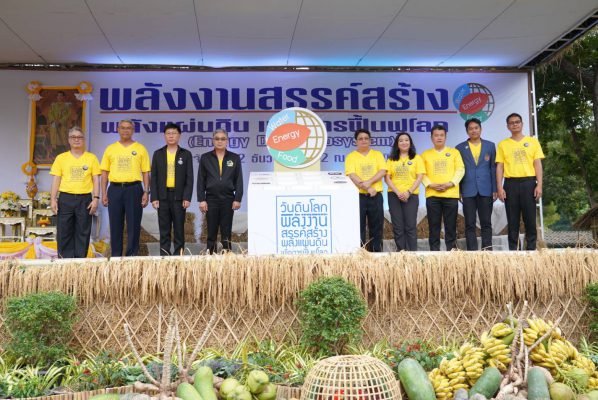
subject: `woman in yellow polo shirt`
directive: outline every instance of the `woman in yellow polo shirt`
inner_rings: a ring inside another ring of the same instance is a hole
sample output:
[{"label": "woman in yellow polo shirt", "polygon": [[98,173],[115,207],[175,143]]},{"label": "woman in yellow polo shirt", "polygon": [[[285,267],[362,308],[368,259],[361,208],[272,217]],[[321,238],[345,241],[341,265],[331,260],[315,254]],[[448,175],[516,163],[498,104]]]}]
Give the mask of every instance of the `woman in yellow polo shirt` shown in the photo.
[{"label": "woman in yellow polo shirt", "polygon": [[388,186],[388,203],[393,229],[394,240],[398,251],[404,250],[417,251],[417,236],[416,229],[419,204],[419,187],[425,172],[425,166],[421,157],[417,153],[411,137],[407,132],[401,132],[396,137],[386,164],[386,172],[385,180]]},{"label": "woman in yellow polo shirt", "polygon": [[62,258],[86,258],[90,240],[92,216],[96,212],[99,202],[99,177],[101,173],[97,157],[92,153],[85,151],[85,136],[81,128],[73,127],[68,134],[68,140],[70,147],[70,151],[59,154],[52,165],[50,173],[53,177],[51,192],[51,208],[57,215],[57,246],[58,256]]}]

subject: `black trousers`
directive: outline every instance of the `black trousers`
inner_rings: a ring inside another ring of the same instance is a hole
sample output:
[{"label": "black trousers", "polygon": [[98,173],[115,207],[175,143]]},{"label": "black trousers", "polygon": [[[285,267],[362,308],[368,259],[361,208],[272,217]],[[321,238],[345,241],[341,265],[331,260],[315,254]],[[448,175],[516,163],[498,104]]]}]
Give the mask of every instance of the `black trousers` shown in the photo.
[{"label": "black trousers", "polygon": [[[173,255],[183,255],[185,245],[184,236],[184,227],[186,210],[182,205],[182,200],[175,200],[175,192],[167,189],[167,199],[159,201],[158,216],[158,220],[160,236],[160,255],[171,255],[171,244],[174,244]],[[172,237],[171,232],[173,230],[174,242],[172,243]]]},{"label": "black trousers", "polygon": [[90,240],[92,217],[89,213],[88,207],[92,200],[91,194],[72,194],[61,192],[58,199],[57,232],[57,244],[58,256],[61,258],[86,258]]},{"label": "black trousers", "polygon": [[207,224],[207,252],[213,254],[217,252],[217,241],[218,231],[220,231],[221,240],[223,251],[230,251],[232,247],[231,245],[232,225],[234,210],[232,209],[233,197],[229,200],[213,200],[207,199],[208,209],[206,214]]},{"label": "black trousers", "polygon": [[482,250],[492,250],[492,228],[491,219],[493,208],[493,200],[491,196],[482,196],[478,194],[474,197],[463,197],[463,209],[465,224],[466,245],[468,251],[472,251],[478,250],[476,231],[476,216],[479,216],[481,231],[481,244]]},{"label": "black trousers", "polygon": [[440,251],[440,240],[441,222],[444,221],[444,229],[446,250],[449,251],[455,247],[456,239],[456,227],[458,207],[458,198],[427,197],[426,201],[427,215],[429,227],[429,245],[431,251]]},{"label": "black trousers", "polygon": [[119,257],[123,255],[123,233],[125,219],[127,227],[127,241],[126,256],[137,256],[139,251],[139,243],[143,208],[141,204],[143,193],[141,183],[137,183],[129,186],[124,186],[117,184],[111,184],[108,189],[108,205],[110,229],[111,255],[114,257]]},{"label": "black trousers", "polygon": [[417,216],[419,204],[419,198],[416,194],[409,197],[408,202],[402,202],[394,192],[388,192],[388,201],[395,243],[398,251],[404,250],[413,251],[417,251],[417,234],[416,230],[417,224]]},{"label": "black trousers", "polygon": [[[377,193],[374,197],[364,194],[359,194],[360,206],[360,226],[361,246],[366,248],[367,251],[374,252],[382,252],[383,246],[382,238],[383,234],[384,211],[383,208],[383,198],[381,193]],[[369,240],[366,239],[366,223],[369,234]]]},{"label": "black trousers", "polygon": [[537,238],[536,223],[536,201],[534,197],[534,192],[536,185],[536,181],[535,177],[526,177],[524,178],[506,178],[504,182],[504,189],[506,193],[505,205],[508,225],[508,236],[509,250],[517,250],[519,247],[519,229],[522,216],[525,228],[526,250],[535,250]]}]

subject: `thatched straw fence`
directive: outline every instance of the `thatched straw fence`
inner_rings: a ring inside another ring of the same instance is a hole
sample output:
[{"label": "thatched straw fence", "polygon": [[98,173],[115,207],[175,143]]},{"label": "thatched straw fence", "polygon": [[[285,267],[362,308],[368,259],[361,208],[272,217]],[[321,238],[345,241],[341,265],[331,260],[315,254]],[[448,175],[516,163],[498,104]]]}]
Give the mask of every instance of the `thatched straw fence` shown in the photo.
[{"label": "thatched straw fence", "polygon": [[201,334],[214,310],[218,314],[217,322],[211,330],[207,345],[230,349],[247,338],[284,340],[288,335],[300,333],[294,302],[298,292],[319,277],[337,275],[344,277],[358,286],[368,301],[370,310],[364,325],[366,344],[387,338],[392,343],[406,339],[463,339],[488,327],[504,313],[504,305],[511,301],[518,310],[526,299],[535,315],[555,320],[563,316],[561,323],[564,333],[575,341],[586,333],[591,315],[583,298],[585,286],[598,278],[598,252],[589,250],[543,251],[529,253],[479,252],[369,254],[295,257],[209,256],[162,259],[140,258],[35,264],[12,261],[0,263],[0,299],[41,291],[58,290],[78,296],[80,311],[73,344],[79,348],[94,350],[104,349],[121,350],[126,348],[122,325],[126,320],[132,326],[138,346],[146,352],[156,352],[165,334],[166,318],[171,308],[175,307],[180,315],[182,337],[193,344]]}]

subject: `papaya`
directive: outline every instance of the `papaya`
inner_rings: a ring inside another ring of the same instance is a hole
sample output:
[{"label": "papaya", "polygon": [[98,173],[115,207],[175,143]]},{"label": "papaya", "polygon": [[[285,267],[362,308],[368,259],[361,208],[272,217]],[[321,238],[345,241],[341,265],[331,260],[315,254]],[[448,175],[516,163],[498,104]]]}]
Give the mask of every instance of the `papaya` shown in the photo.
[{"label": "papaya", "polygon": [[272,384],[273,383],[268,383],[263,389],[256,397],[259,400],[274,400],[276,399],[277,389],[276,385]]},{"label": "papaya", "polygon": [[408,396],[408,400],[436,400],[436,397],[434,389],[426,373],[419,363],[415,360],[410,358],[406,358],[398,365],[398,370],[399,378]]},{"label": "papaya", "polygon": [[228,399],[237,386],[241,385],[239,381],[237,379],[233,378],[226,378],[222,383],[220,387],[220,396],[226,400],[227,399]]},{"label": "papaya", "polygon": [[194,387],[200,395],[203,400],[218,400],[216,393],[213,386],[213,373],[211,368],[207,366],[201,366],[197,371],[194,376]]},{"label": "papaya", "polygon": [[247,377],[246,384],[249,388],[250,392],[255,395],[261,393],[265,388],[269,381],[268,375],[264,372],[259,370],[252,370]]},{"label": "papaya", "polygon": [[559,382],[555,382],[549,386],[550,399],[555,400],[575,400],[575,395],[572,389],[565,384]]},{"label": "papaya", "polygon": [[176,396],[184,400],[202,400],[201,396],[200,395],[194,387],[190,384],[186,382],[179,384],[176,391]]}]

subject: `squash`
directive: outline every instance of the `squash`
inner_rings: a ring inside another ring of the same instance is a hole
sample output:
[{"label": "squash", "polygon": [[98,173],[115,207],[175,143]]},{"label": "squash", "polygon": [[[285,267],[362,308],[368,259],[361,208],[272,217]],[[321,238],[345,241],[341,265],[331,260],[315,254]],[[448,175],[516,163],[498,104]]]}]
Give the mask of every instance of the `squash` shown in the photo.
[{"label": "squash", "polygon": [[176,396],[184,400],[202,400],[201,396],[199,394],[195,388],[190,384],[186,382],[179,384],[176,391]]},{"label": "squash", "polygon": [[493,367],[486,367],[481,376],[470,390],[469,393],[470,397],[476,394],[481,394],[488,398],[492,398],[496,394],[500,387],[502,376],[500,372],[497,368]]},{"label": "squash", "polygon": [[399,378],[408,396],[408,400],[436,400],[435,392],[431,382],[426,373],[419,363],[415,360],[410,358],[406,358],[399,364],[398,369]]},{"label": "squash", "polygon": [[550,400],[550,396],[548,388],[548,385],[544,371],[543,371],[537,367],[534,367],[529,370],[528,375],[528,400]]}]

